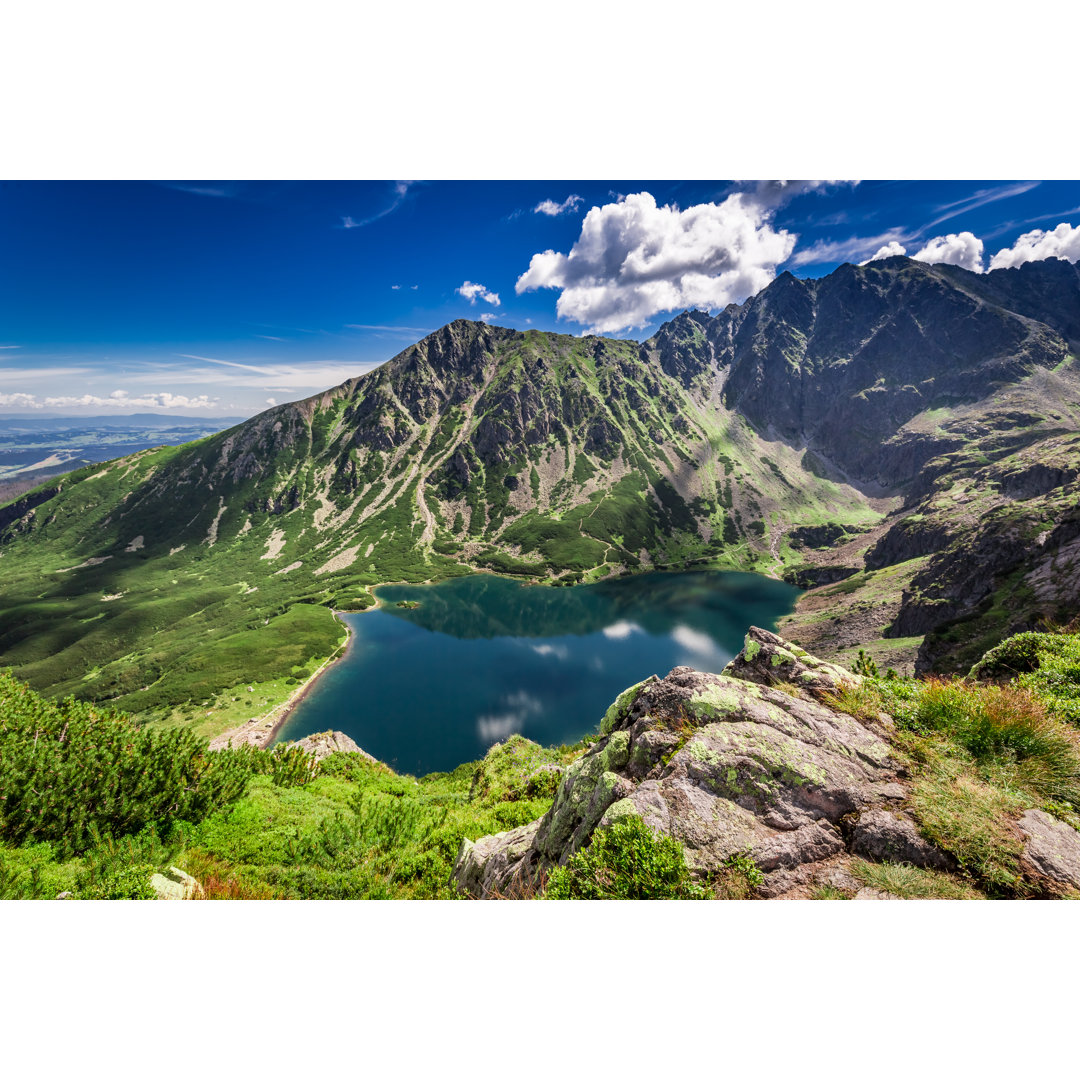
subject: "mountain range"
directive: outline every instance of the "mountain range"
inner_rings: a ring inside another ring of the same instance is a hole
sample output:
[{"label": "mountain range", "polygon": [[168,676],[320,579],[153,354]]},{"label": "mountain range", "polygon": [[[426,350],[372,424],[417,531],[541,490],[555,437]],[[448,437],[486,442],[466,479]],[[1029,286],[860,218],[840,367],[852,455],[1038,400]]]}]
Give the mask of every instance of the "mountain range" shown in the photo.
[{"label": "mountain range", "polygon": [[341,634],[330,610],[367,607],[370,585],[388,581],[425,581],[482,568],[560,585],[654,568],[717,567],[775,574],[809,587],[781,632],[819,654],[846,659],[858,648],[902,669],[960,671],[1009,632],[1074,616],[1080,592],[1080,268],[1055,258],[982,274],[894,257],[806,281],[785,273],[750,300],[717,313],[684,312],[644,342],[515,330],[460,319],[433,333],[365,376],[188,444],[150,449],[61,476],[0,508],[0,660],[38,689],[111,702],[149,717],[236,698],[245,684],[298,676],[335,651]]}]

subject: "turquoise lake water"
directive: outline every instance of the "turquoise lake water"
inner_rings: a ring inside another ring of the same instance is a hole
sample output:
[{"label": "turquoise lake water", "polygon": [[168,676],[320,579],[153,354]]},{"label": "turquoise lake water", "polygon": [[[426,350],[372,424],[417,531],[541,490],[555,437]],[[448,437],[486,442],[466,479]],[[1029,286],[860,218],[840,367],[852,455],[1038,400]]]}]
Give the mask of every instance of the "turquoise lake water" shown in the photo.
[{"label": "turquoise lake water", "polygon": [[[588,586],[557,588],[530,585],[491,575],[473,575],[429,586],[380,586],[381,609],[341,616],[351,630],[349,649],[317,682],[289,718],[276,741],[294,740],[319,730],[342,730],[370,753],[400,772],[421,775],[482,757],[489,746],[517,732],[544,745],[575,742],[594,730],[617,693],[653,673],[662,677],[678,664],[718,673],[738,651],[749,625],[773,629],[778,618],[792,610],[799,589],[758,575],[724,572],[647,573]],[[396,607],[400,602],[419,602],[415,609]]]}]

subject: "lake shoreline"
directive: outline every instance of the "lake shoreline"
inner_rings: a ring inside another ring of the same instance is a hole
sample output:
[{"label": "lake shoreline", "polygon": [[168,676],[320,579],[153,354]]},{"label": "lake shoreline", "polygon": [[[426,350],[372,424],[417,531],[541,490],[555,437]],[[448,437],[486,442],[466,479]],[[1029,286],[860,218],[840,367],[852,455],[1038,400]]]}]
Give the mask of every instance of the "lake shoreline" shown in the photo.
[{"label": "lake shoreline", "polygon": [[[628,575],[620,581],[575,588],[531,589],[519,576],[498,574],[452,575],[454,582],[384,582],[368,587],[367,608],[334,612],[353,631],[350,644],[336,659],[352,658],[316,696],[295,712],[330,665],[324,665],[263,730],[263,739],[283,744],[329,728],[340,730],[391,767],[412,775],[451,770],[459,763],[480,759],[489,745],[519,731],[542,746],[577,742],[626,686],[680,664],[717,672],[737,652],[748,625],[769,625],[790,608],[799,590],[756,573],[695,570]],[[350,616],[381,609],[384,617],[369,624]]]},{"label": "lake shoreline", "polygon": [[353,634],[347,623],[340,616],[347,613],[331,609],[332,616],[345,628],[345,639],[325,661],[282,702],[273,706],[265,713],[252,718],[210,740],[209,750],[217,750],[249,744],[259,749],[269,749],[288,718],[311,691],[316,683],[332,666],[345,658],[351,645]]},{"label": "lake shoreline", "polygon": [[[284,702],[274,707],[258,720],[265,721],[273,718],[271,727],[267,730],[263,728],[262,742],[257,745],[262,749],[270,748],[289,717],[314,688],[317,681],[327,673],[333,666],[346,659],[353,641],[353,632],[342,615],[360,615],[381,609],[384,604],[375,591],[387,585],[406,585],[415,583],[398,581],[394,582],[383,582],[366,587],[374,599],[374,604],[360,610],[343,610],[331,609],[332,616],[346,629],[345,641]],[[428,581],[421,584],[438,584],[440,581]],[[233,735],[241,729],[235,729],[225,735]]]}]

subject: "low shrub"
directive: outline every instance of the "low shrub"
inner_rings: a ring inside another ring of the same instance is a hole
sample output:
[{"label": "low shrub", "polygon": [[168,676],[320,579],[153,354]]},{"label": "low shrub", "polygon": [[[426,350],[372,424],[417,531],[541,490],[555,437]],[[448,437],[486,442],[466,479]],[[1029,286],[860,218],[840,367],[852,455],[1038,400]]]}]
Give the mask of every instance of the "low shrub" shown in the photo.
[{"label": "low shrub", "polygon": [[15,844],[52,840],[65,855],[81,853],[104,836],[136,833],[150,823],[180,818],[194,822],[242,794],[258,752],[247,749],[208,753],[204,742],[187,729],[159,730],[135,727],[124,715],[101,710],[70,698],[60,703],[44,699],[6,674],[0,674],[0,839]]},{"label": "low shrub", "polygon": [[693,881],[684,860],[682,845],[674,838],[656,835],[644,821],[635,815],[627,815],[614,823],[610,828],[597,830],[588,846],[572,856],[563,867],[556,868],[548,877],[545,894],[548,899],[705,899],[707,892]]},{"label": "low shrub", "polygon": [[915,730],[941,733],[963,748],[980,764],[1007,768],[1015,781],[1039,795],[1080,806],[1080,743],[1075,732],[1049,714],[1045,704],[1027,689],[1013,686],[972,686],[958,682],[931,681],[922,693],[910,723]]}]

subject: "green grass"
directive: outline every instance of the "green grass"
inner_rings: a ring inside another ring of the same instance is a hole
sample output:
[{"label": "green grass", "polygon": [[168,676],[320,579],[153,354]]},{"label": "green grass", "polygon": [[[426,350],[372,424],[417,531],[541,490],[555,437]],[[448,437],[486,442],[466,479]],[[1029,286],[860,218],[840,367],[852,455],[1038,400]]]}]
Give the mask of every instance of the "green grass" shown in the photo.
[{"label": "green grass", "polygon": [[1038,695],[1054,714],[1074,725],[1080,726],[1080,634],[1027,632],[1015,635],[988,652],[971,670],[972,677],[986,679],[1015,679],[1018,685]]},{"label": "green grass", "polygon": [[[833,699],[836,707],[866,722],[883,712],[895,719],[894,751],[910,769],[909,808],[926,838],[956,858],[965,877],[991,897],[1027,897],[1034,892],[1021,863],[1022,843],[1014,822],[1027,808],[1036,807],[1076,824],[1080,805],[1080,734],[1067,719],[1067,704],[1080,687],[1080,671],[1071,665],[1076,645],[1073,634],[1044,642],[1022,635],[1000,645],[975,671],[999,676],[1047,656],[1047,668],[1023,672],[1004,685],[937,679],[928,680],[867,678],[858,688],[844,690]],[[1044,670],[1042,682],[1032,677]]]},{"label": "green grass", "polygon": [[[870,862],[856,858],[851,865],[851,873],[863,886],[885,892],[902,899],[979,899],[983,896],[968,884],[947,874],[906,864]],[[843,898],[815,896],[814,899]]]},{"label": "green grass", "polygon": [[923,832],[933,843],[954,856],[962,869],[992,896],[1021,898],[1029,894],[1020,865],[1021,841],[1012,823],[1031,801],[1001,782],[993,783],[983,779],[961,759],[933,754],[915,778],[910,790],[910,806]]}]

